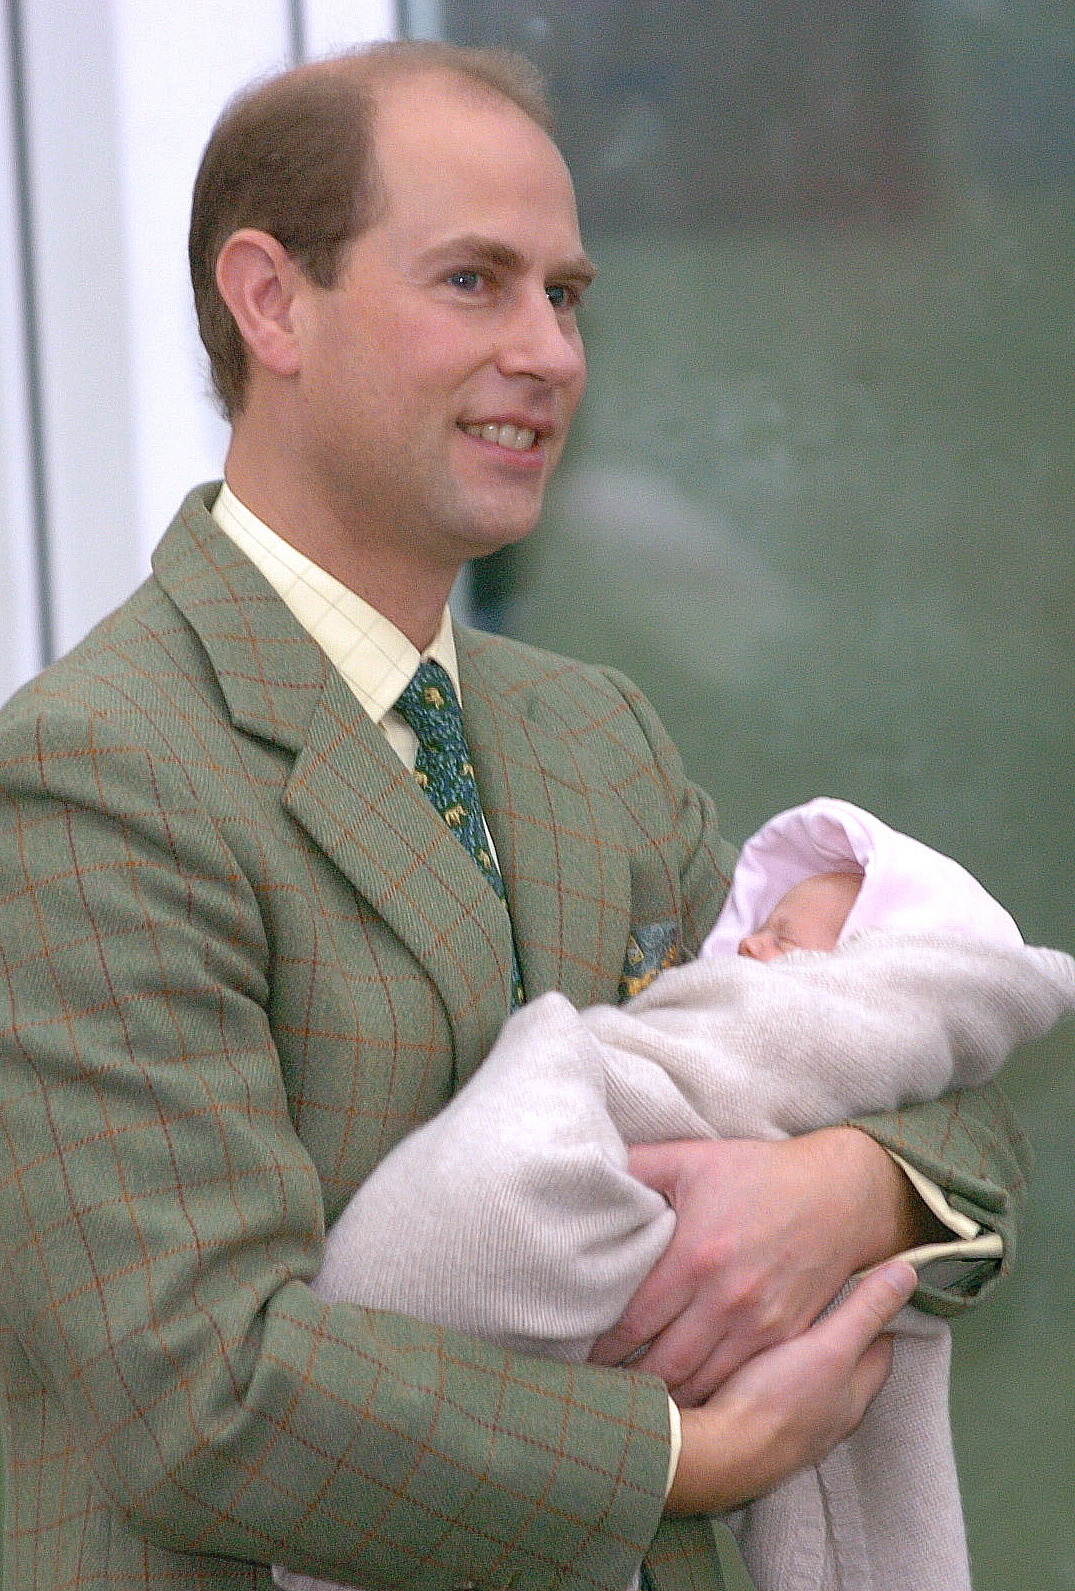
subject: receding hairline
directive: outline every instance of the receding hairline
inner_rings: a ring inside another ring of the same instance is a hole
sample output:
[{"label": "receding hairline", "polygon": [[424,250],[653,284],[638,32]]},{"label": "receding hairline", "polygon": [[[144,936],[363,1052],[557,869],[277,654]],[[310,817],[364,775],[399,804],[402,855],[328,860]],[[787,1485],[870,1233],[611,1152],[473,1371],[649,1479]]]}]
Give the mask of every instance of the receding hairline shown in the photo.
[{"label": "receding hairline", "polygon": [[235,97],[236,108],[252,105],[261,95],[291,97],[305,86],[339,89],[365,117],[372,138],[366,175],[369,180],[367,224],[384,204],[385,195],[379,157],[380,113],[397,89],[406,90],[424,79],[442,86],[475,105],[513,109],[532,123],[563,160],[554,136],[554,120],[540,72],[526,56],[506,49],[455,46],[441,41],[378,41],[298,65],[255,82]]},{"label": "receding hairline", "polygon": [[527,57],[507,49],[459,47],[437,41],[380,41],[305,63],[261,80],[246,92],[251,97],[285,86],[334,82],[363,96],[374,111],[381,97],[397,85],[403,85],[425,77],[438,79],[479,100],[511,104],[553,139],[554,120],[540,72]]}]

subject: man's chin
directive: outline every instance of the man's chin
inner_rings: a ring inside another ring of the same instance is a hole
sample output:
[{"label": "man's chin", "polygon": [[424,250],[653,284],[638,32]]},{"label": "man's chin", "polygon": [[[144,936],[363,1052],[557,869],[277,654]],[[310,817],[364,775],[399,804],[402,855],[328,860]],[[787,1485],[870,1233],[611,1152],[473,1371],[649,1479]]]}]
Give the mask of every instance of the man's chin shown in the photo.
[{"label": "man's chin", "polygon": [[531,512],[524,516],[492,516],[488,519],[473,521],[465,530],[461,539],[468,550],[463,554],[465,561],[492,555],[508,546],[516,544],[526,539],[534,529],[538,521],[539,512]]}]

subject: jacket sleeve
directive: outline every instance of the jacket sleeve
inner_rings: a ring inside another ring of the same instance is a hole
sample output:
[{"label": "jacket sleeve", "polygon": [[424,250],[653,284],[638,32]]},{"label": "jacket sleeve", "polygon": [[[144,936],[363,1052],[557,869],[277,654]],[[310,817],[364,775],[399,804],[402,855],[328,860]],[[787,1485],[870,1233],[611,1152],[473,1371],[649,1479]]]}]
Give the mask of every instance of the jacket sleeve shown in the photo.
[{"label": "jacket sleeve", "polygon": [[929,1267],[922,1274],[914,1302],[929,1312],[947,1316],[956,1316],[987,1295],[1015,1263],[1018,1221],[1025,1206],[1032,1161],[1029,1146],[998,1083],[989,1083],[981,1087],[956,1091],[931,1102],[857,1120],[853,1123],[910,1165],[941,1190],[952,1209],[969,1218],[985,1232],[996,1232],[1004,1245],[1000,1257],[944,1264],[935,1276]]},{"label": "jacket sleeve", "polygon": [[0,748],[0,1246],[5,1284],[1,1305],[48,1406],[59,1409],[97,1491],[132,1534],[169,1551],[286,1564],[301,1571],[363,1586],[624,1586],[660,1522],[668,1455],[667,1399],[654,1379],[519,1357],[401,1317],[318,1301],[305,1283],[320,1259],[325,1218],[316,1171],[290,1121],[272,1029],[272,958],[257,892],[200,801],[197,769],[149,752],[105,718],[52,711],[6,717]]}]

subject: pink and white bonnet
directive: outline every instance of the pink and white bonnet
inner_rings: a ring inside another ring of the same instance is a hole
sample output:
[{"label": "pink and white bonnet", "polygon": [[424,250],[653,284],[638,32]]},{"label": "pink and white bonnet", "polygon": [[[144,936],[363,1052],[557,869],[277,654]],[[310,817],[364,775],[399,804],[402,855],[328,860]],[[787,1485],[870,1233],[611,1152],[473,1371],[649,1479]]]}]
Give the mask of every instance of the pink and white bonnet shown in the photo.
[{"label": "pink and white bonnet", "polygon": [[735,955],[742,939],[757,930],[789,888],[809,876],[822,872],[862,870],[863,882],[840,936],[841,940],[871,927],[899,933],[958,933],[1006,946],[1023,945],[1021,933],[1009,913],[957,862],[891,827],[859,807],[837,798],[821,797],[772,817],[742,848],[727,901],[702,947],[702,955]]}]

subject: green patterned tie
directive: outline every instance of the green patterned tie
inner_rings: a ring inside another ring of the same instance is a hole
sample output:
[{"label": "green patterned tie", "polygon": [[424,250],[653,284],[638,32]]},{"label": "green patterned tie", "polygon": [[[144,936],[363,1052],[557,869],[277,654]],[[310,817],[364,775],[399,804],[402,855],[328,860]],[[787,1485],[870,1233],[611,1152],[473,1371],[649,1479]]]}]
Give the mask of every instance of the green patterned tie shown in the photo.
[{"label": "green patterned tie", "polygon": [[[476,863],[499,898],[507,905],[505,889],[497,863],[490,850],[475,775],[464,731],[459,702],[450,677],[441,664],[429,659],[422,663],[394,706],[414,732],[418,742],[414,775],[430,801]],[[524,991],[512,934],[512,980],[511,1005],[513,1010],[523,1003]]]}]

